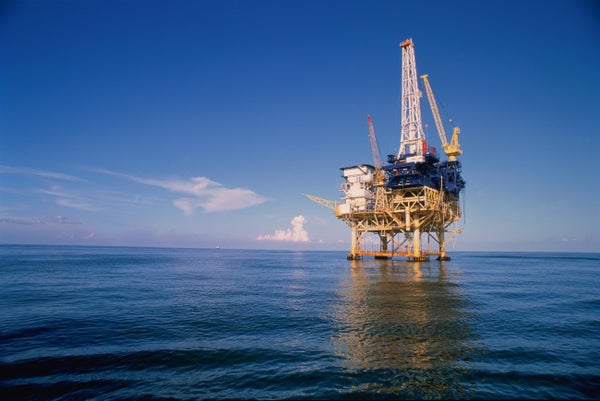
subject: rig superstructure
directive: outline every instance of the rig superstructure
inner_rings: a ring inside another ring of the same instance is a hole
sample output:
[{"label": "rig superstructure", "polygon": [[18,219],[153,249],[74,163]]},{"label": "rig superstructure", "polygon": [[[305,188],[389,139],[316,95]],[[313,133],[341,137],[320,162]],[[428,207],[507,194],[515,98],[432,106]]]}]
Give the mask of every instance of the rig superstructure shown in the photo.
[{"label": "rig superstructure", "polygon": [[380,158],[372,118],[368,116],[369,137],[375,165],[363,164],[341,168],[344,181],[339,190],[344,193],[343,202],[336,202],[306,194],[309,199],[332,209],[336,217],[344,221],[351,229],[351,248],[347,259],[360,259],[365,256],[388,259],[395,257],[404,257],[413,261],[422,261],[434,256],[441,260],[449,260],[446,250],[446,244],[463,229],[456,227],[461,219],[460,194],[466,185],[461,175],[461,163],[456,158],[462,154],[458,140],[459,128],[455,127],[449,143],[427,75],[421,75],[444,152],[448,159],[442,161],[426,140],[421,118],[420,99],[414,45],[410,38],[400,44],[402,51],[402,79],[401,138],[398,154],[389,155],[385,165]]}]

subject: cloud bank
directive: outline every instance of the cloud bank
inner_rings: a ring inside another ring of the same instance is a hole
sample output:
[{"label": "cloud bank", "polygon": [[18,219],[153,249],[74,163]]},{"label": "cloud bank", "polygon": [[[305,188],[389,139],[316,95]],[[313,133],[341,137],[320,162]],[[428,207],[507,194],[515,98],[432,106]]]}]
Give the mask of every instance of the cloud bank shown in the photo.
[{"label": "cloud bank", "polygon": [[217,182],[211,180],[205,177],[195,177],[188,180],[164,180],[144,178],[100,169],[95,171],[125,179],[134,182],[142,184],[161,188],[176,193],[184,194],[188,196],[177,199],[173,201],[173,205],[184,212],[185,215],[192,215],[195,209],[200,208],[208,212],[226,211],[242,209],[264,203],[267,199],[251,190],[242,188],[228,188]]},{"label": "cloud bank", "polygon": [[310,242],[309,236],[307,231],[305,230],[304,225],[306,222],[305,216],[299,215],[292,219],[291,223],[292,227],[284,230],[276,230],[274,234],[258,235],[257,240],[279,241],[288,242]]}]

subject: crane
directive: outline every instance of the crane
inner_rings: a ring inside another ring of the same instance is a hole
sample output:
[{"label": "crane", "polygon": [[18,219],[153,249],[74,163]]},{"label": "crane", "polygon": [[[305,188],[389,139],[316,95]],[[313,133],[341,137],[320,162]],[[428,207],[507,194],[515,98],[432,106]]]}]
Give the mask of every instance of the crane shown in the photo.
[{"label": "crane", "polygon": [[379,152],[376,138],[373,123],[372,118],[369,114],[367,120],[368,121],[369,129],[369,134],[370,142],[374,160],[375,166],[375,167],[380,168],[383,164],[381,159],[379,155]]},{"label": "crane", "polygon": [[454,128],[450,144],[447,140],[445,131],[435,99],[428,79],[428,75],[424,73],[421,77],[424,83],[427,95],[438,132],[445,153],[450,161],[456,161],[456,157],[462,155],[462,151],[458,142],[458,136],[460,132],[459,126]]},{"label": "crane", "polygon": [[368,121],[370,142],[375,166],[375,186],[383,184],[385,176],[382,169],[383,163],[380,157],[379,153],[378,146],[373,124],[372,118],[369,114],[367,120]]}]

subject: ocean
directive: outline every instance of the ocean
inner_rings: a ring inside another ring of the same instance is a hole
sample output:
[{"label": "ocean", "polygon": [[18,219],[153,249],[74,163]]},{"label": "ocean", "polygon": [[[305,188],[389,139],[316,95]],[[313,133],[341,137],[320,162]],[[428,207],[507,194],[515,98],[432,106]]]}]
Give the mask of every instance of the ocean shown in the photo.
[{"label": "ocean", "polygon": [[345,260],[346,252],[337,252],[2,245],[0,249],[0,397],[4,400],[188,400],[473,399],[600,399],[600,253],[487,253],[453,252],[451,261],[410,263],[403,260]]}]

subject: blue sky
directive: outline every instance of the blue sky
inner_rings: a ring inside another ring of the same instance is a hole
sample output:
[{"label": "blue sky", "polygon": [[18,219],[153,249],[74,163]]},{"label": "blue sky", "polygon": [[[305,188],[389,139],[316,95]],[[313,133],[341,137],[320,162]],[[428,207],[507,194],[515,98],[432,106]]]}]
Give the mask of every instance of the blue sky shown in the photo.
[{"label": "blue sky", "polygon": [[[340,250],[349,248],[349,230],[331,211],[303,197],[303,192],[339,201],[340,167],[372,161],[366,118],[371,113],[382,154],[397,153],[400,135],[400,41],[413,38],[419,74],[427,73],[445,114],[461,127],[462,162],[466,181],[464,232],[450,245],[451,250],[513,250],[600,251],[600,170],[596,160],[600,144],[600,5],[591,1],[109,1],[3,1],[0,16],[0,243],[66,244]],[[425,97],[421,100],[427,140],[439,148],[439,141]]]}]

